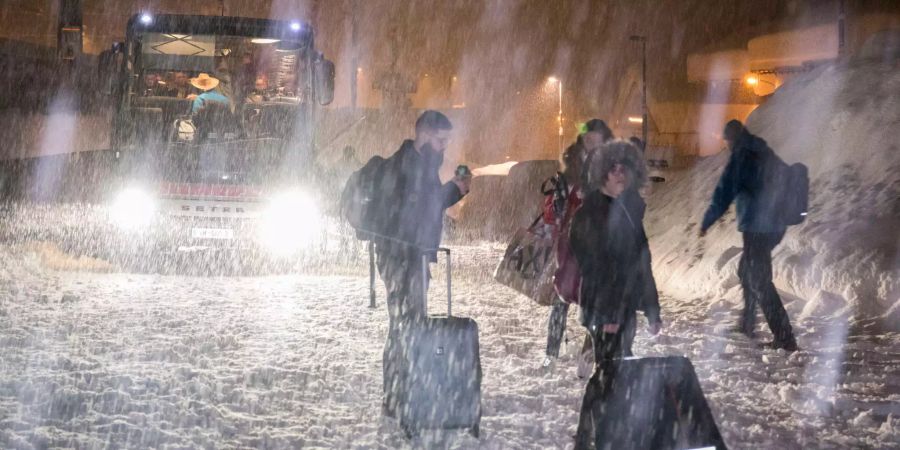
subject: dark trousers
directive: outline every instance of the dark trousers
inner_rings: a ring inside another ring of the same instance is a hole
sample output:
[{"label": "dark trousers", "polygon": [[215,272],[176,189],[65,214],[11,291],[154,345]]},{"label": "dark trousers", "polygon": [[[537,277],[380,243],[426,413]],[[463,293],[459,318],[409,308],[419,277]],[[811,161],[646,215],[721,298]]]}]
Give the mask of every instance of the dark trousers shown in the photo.
[{"label": "dark trousers", "polygon": [[782,240],[784,233],[756,233],[744,232],[743,237],[743,250],[739,266],[738,273],[743,290],[744,306],[740,322],[740,328],[746,335],[752,335],[756,324],[756,305],[760,306],[776,342],[788,342],[794,340],[791,324],[780,297],[773,283],[772,256],[772,251]]},{"label": "dark trousers", "polygon": [[[551,307],[551,311],[548,326],[548,334],[546,350],[546,355],[552,357],[558,357],[561,345],[564,338],[569,307],[569,303],[562,300],[557,297],[556,301]],[[634,313],[629,314],[623,327],[624,331],[621,337],[621,343],[622,356],[633,356],[632,347],[636,331],[636,317]],[[593,338],[588,334],[585,338],[581,353],[591,349]],[[595,362],[599,361],[595,352]]]},{"label": "dark trousers", "polygon": [[557,297],[551,308],[550,316],[548,326],[548,335],[547,340],[546,355],[554,358],[559,356],[560,349],[565,333],[569,304]]},{"label": "dark trousers", "polygon": [[[557,297],[555,302],[551,307],[550,317],[548,323],[548,335],[547,340],[546,355],[558,359],[561,346],[565,336],[567,317],[570,304]],[[592,350],[592,342],[589,334],[586,334],[584,340],[581,353]],[[634,336],[632,332],[632,341]]]},{"label": "dark trousers", "polygon": [[387,292],[387,306],[389,318],[389,330],[383,353],[383,372],[384,406],[387,411],[392,414],[396,411],[397,393],[399,386],[399,363],[402,356],[400,352],[400,324],[404,321],[413,321],[422,319],[426,315],[422,284],[423,280],[421,258],[414,254],[400,256],[379,252],[377,264],[380,276],[385,284]]}]

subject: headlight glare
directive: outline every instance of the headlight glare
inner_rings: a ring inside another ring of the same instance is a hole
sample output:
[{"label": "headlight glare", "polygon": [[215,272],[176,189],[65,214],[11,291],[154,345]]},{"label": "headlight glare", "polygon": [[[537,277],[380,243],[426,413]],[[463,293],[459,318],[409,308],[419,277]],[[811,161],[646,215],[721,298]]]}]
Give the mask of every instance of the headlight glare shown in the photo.
[{"label": "headlight glare", "polygon": [[322,231],[322,220],[320,212],[315,202],[306,194],[296,189],[278,194],[271,199],[261,218],[260,235],[262,242],[268,250],[277,255],[288,255],[308,246],[315,241]]},{"label": "headlight glare", "polygon": [[139,188],[131,187],[123,190],[114,198],[109,211],[111,221],[118,226],[124,229],[131,230],[138,230],[145,227],[151,223],[156,210],[156,203],[155,199],[151,194],[144,190]]}]

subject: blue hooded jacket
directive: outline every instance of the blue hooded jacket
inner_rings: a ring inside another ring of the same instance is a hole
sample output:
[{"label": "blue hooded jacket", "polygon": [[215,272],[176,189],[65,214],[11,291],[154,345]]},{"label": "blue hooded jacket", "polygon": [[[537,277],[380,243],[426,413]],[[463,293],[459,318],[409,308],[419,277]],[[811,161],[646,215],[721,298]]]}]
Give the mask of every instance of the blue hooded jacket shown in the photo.
[{"label": "blue hooded jacket", "polygon": [[783,233],[787,227],[781,222],[776,206],[776,200],[778,193],[777,184],[773,180],[775,165],[781,162],[764,140],[744,130],[732,147],[732,153],[713,194],[712,201],[703,218],[702,231],[707,230],[727,211],[731,203],[735,201],[738,220],[738,228],[740,232],[766,233]]}]

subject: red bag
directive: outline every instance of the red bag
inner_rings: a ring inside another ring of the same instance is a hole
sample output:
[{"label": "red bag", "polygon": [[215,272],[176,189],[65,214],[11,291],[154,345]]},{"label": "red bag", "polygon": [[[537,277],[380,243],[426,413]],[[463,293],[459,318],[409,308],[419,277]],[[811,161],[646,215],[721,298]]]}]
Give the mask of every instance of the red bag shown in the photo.
[{"label": "red bag", "polygon": [[569,303],[580,304],[580,295],[581,277],[580,268],[576,259],[569,246],[568,237],[567,232],[564,236],[560,236],[557,249],[558,263],[558,267],[554,275],[553,285],[560,298]]},{"label": "red bag", "polygon": [[559,297],[568,303],[580,304],[580,296],[581,276],[580,267],[570,247],[569,236],[570,222],[581,205],[582,201],[578,194],[579,190],[575,187],[567,199],[565,216],[562,221],[557,239],[557,259],[558,267],[554,274],[554,287]]}]

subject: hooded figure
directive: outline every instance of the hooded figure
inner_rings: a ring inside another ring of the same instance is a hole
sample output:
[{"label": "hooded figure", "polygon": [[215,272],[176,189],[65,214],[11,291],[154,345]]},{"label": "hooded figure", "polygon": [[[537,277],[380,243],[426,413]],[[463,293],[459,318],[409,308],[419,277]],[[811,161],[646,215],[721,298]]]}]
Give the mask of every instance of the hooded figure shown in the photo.
[{"label": "hooded figure", "polygon": [[631,347],[636,329],[636,312],[642,309],[647,317],[651,334],[657,334],[661,327],[658,296],[652,273],[648,241],[642,224],[645,206],[637,191],[646,179],[646,170],[639,150],[627,141],[612,141],[599,149],[597,156],[586,169],[586,190],[588,194],[573,220],[570,232],[571,248],[581,269],[581,321],[590,334],[593,346],[593,358],[597,368],[594,376],[601,380],[599,392],[593,383],[589,383],[584,396],[576,437],[576,448],[587,448],[593,426],[591,410],[598,395],[605,396],[609,391],[613,377],[609,375],[613,358],[632,356]]},{"label": "hooded figure", "polygon": [[637,191],[645,183],[647,171],[639,150],[626,141],[613,141],[600,148],[600,158],[593,161],[587,168],[586,198],[573,220],[570,232],[570,243],[581,270],[581,321],[591,335],[593,342],[594,362],[599,364],[606,360],[620,356],[630,356],[635,330],[636,311],[643,311],[648,319],[651,333],[656,334],[661,326],[657,291],[652,272],[649,245],[643,225],[643,218],[646,206]]},{"label": "hooded figure", "polygon": [[731,151],[729,161],[719,180],[710,205],[703,218],[702,229],[706,230],[726,212],[731,203],[735,201],[738,220],[738,230],[742,232],[767,233],[785,233],[786,227],[778,218],[775,199],[778,194],[776,186],[770,179],[773,174],[772,166],[779,161],[773,151],[764,140],[748,132],[739,121],[733,120],[727,124],[723,132],[723,137]]},{"label": "hooded figure", "polygon": [[781,242],[787,227],[779,220],[776,199],[779,194],[774,178],[776,173],[775,166],[781,162],[764,140],[751,134],[738,120],[732,120],[724,128],[723,137],[731,150],[729,161],[723,172],[714,192],[711,203],[704,216],[700,232],[701,237],[728,209],[733,200],[737,204],[738,230],[742,232],[743,246],[738,272],[742,287],[744,300],[744,308],[740,321],[734,330],[750,338],[755,339],[756,305],[760,304],[775,340],[768,345],[773,348],[796,352],[798,348],[788,316],[772,280],[772,251]]}]

